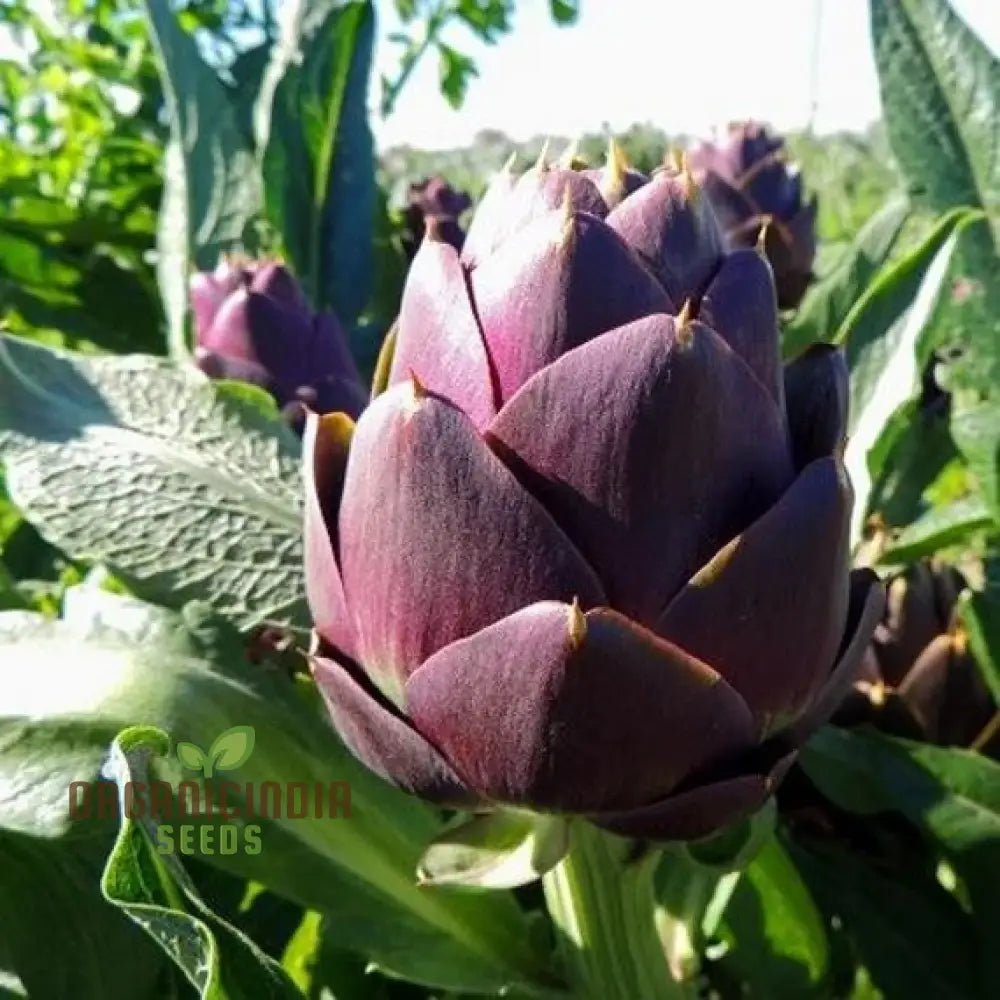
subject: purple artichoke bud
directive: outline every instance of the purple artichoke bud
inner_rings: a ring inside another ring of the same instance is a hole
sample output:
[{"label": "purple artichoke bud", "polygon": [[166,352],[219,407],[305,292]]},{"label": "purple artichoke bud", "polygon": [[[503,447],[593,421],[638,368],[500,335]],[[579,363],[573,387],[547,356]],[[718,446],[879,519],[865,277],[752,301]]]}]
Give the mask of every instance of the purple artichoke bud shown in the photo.
[{"label": "purple artichoke bud", "polygon": [[867,722],[894,734],[944,745],[968,746],[976,739],[996,711],[992,699],[953,612],[959,595],[966,585],[958,570],[933,561],[924,561],[915,565],[888,581],[885,614],[876,629],[866,658],[867,667],[851,698],[845,702],[835,721],[848,726]]},{"label": "purple artichoke bud", "polygon": [[435,238],[448,243],[457,250],[462,250],[465,234],[458,221],[462,214],[471,207],[472,200],[466,192],[455,189],[441,177],[433,177],[410,185],[407,192],[407,205],[404,213],[407,231],[404,241],[404,247],[408,258],[412,261],[429,225],[434,226]]},{"label": "purple artichoke bud", "polygon": [[812,268],[816,252],[816,196],[804,203],[801,178],[797,167],[790,167],[785,163],[784,140],[770,134],[764,126],[754,122],[731,123],[727,140],[718,144],[705,143],[688,154],[692,168],[703,184],[732,245],[750,247],[756,243],[763,228],[766,252],[774,270],[779,306],[783,309],[797,308],[813,276]]},{"label": "purple artichoke bud", "polygon": [[404,292],[390,384],[354,425],[345,416],[310,417],[305,436],[307,590],[317,635],[311,665],[339,733],[360,760],[395,784],[440,803],[583,814],[611,831],[657,839],[701,838],[763,804],[792,761],[799,745],[851,689],[885,600],[870,571],[850,572],[848,539],[852,491],[842,464],[846,374],[840,351],[816,348],[782,371],[774,286],[768,261],[751,249],[726,254],[712,210],[688,170],[664,170],[640,184],[615,157],[621,184],[543,161],[517,179],[508,169],[491,186],[473,220],[462,257],[449,244],[427,239],[417,255]]},{"label": "purple artichoke bud", "polygon": [[304,417],[304,404],[322,413],[340,410],[358,417],[366,402],[365,390],[353,361],[344,332],[331,314],[313,314],[292,274],[278,262],[224,259],[212,273],[197,273],[191,277],[190,289],[197,344],[195,355],[198,366],[211,377],[246,381],[268,390],[294,423]]}]

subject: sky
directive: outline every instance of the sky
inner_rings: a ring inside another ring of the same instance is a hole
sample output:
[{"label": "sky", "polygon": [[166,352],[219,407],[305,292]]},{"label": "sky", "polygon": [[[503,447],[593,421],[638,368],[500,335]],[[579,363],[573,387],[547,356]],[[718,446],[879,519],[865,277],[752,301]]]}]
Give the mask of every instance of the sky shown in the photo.
[{"label": "sky", "polygon": [[[519,141],[538,134],[572,135],[604,129],[623,130],[635,122],[652,123],[671,133],[703,134],[736,118],[762,118],[783,131],[812,124],[817,131],[861,130],[879,116],[878,90],[869,34],[867,0],[581,0],[581,15],[575,26],[560,29],[551,23],[547,0],[517,0],[512,32],[491,48],[482,44],[460,27],[445,39],[476,58],[481,76],[471,83],[463,108],[453,112],[437,91],[437,58],[429,55],[409,80],[391,117],[382,121],[376,113],[372,122],[380,148],[404,143],[432,150],[467,145],[481,128],[498,128]],[[1000,0],[952,0],[952,5],[995,52],[1000,52]],[[378,79],[396,68],[400,51],[385,39],[397,27],[383,2],[372,99],[377,100]]]}]

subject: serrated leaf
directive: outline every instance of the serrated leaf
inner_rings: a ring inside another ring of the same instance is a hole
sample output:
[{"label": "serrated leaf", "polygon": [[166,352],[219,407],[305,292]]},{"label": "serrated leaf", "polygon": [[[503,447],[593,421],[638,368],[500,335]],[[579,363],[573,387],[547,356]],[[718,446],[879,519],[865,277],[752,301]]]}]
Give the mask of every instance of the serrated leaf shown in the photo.
[{"label": "serrated leaf", "polygon": [[944,0],[871,0],[871,27],[887,134],[913,198],[939,212],[963,205],[986,210],[994,220],[971,227],[963,236],[956,262],[956,273],[981,292],[964,304],[947,305],[942,324],[946,338],[965,347],[967,355],[956,367],[965,383],[985,389],[994,384],[1000,372],[1000,353],[996,348],[1000,325],[1000,264],[997,245],[1000,198],[1000,63]]},{"label": "serrated leaf", "polygon": [[986,209],[1000,204],[1000,63],[944,0],[871,0],[871,25],[886,124],[892,148],[910,183],[911,194],[938,212],[960,205]]},{"label": "serrated leaf", "polygon": [[182,741],[177,744],[176,749],[177,756],[182,765],[189,770],[198,771],[202,771],[208,761],[208,756],[195,744],[190,742]]},{"label": "serrated leaf", "polygon": [[213,743],[209,752],[209,758],[214,769],[219,770],[234,770],[243,765],[249,758],[253,751],[255,740],[255,732],[252,726],[244,725],[239,725],[230,728],[218,736]]},{"label": "serrated leaf", "polygon": [[297,441],[289,429],[241,399],[218,395],[210,382],[196,370],[145,357],[85,357],[49,349],[4,335],[0,339],[0,456],[7,464],[7,484],[13,500],[49,541],[76,557],[105,563],[141,596],[175,608],[192,599],[204,599],[245,630],[265,622],[303,627],[307,622],[300,566],[302,561]]}]

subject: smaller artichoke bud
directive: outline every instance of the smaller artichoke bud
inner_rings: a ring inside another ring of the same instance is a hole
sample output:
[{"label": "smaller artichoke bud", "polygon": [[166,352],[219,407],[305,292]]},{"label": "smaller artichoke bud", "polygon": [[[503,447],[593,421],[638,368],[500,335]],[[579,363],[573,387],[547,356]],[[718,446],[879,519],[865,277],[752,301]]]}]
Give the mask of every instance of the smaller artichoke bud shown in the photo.
[{"label": "smaller artichoke bud", "polygon": [[882,622],[876,628],[866,658],[867,668],[852,697],[846,703],[837,721],[846,725],[872,723],[893,734],[943,745],[969,746],[975,740],[994,714],[994,704],[960,626],[955,622],[955,605],[966,581],[957,570],[930,560],[912,566],[888,582],[886,607]]},{"label": "smaller artichoke bud", "polygon": [[224,258],[213,272],[192,275],[190,289],[197,344],[195,352],[196,363],[209,377],[249,382],[269,391],[294,425],[300,422],[306,406],[321,413],[341,410],[355,417],[364,409],[366,394],[350,353],[345,334],[332,314],[313,314],[294,276],[280,262]]},{"label": "smaller artichoke bud", "polygon": [[753,121],[730,124],[727,140],[719,143],[704,143],[689,153],[691,167],[711,199],[731,245],[752,248],[761,237],[774,272],[780,308],[795,308],[800,302],[812,278],[812,268],[815,256],[817,203],[814,195],[808,202],[803,199],[802,181],[798,168],[785,163],[784,139],[771,134],[764,126]]},{"label": "smaller artichoke bud", "polygon": [[412,260],[429,226],[434,225],[435,238],[448,243],[457,250],[461,250],[465,239],[465,233],[458,221],[462,214],[471,207],[472,201],[467,193],[453,187],[443,178],[436,176],[409,185],[407,192],[407,202],[404,214],[407,231],[403,241],[408,260]]}]

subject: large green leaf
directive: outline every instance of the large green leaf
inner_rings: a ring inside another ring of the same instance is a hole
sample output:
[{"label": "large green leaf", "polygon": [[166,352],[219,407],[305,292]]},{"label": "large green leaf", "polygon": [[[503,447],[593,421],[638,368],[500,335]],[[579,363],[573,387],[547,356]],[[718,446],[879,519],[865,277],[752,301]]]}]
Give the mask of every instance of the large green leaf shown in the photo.
[{"label": "large green leaf", "polygon": [[[0,755],[0,840],[0,936],[9,961],[31,997],[72,997],[77,1000],[166,1000],[174,995],[171,969],[152,943],[126,918],[108,905],[98,889],[101,872],[115,833],[108,823],[79,823],[60,837],[32,836],[6,828],[7,787],[16,777],[15,766],[5,751]],[[53,942],[58,941],[57,960],[53,958]],[[45,767],[45,757],[40,755],[36,764]],[[0,732],[9,737],[6,726]]]},{"label": "large green leaf", "polygon": [[[837,847],[789,843],[790,854],[829,921],[836,921],[852,944],[857,957],[884,1000],[910,1000],[919,996],[938,1000],[987,1000],[976,975],[976,953],[967,919],[958,904],[926,873],[905,871],[886,874],[861,856]],[[764,994],[760,997],[785,997],[785,993]],[[819,996],[843,995],[826,992]]]},{"label": "large green leaf", "polygon": [[172,352],[183,355],[187,273],[190,263],[202,270],[213,268],[221,252],[247,248],[253,237],[247,226],[260,213],[263,197],[252,137],[241,125],[238,109],[227,87],[201,57],[195,40],[181,28],[168,0],[144,0],[160,61],[161,73],[172,133],[163,177],[165,186],[159,234],[160,281],[168,316]]},{"label": "large green leaf", "polygon": [[865,814],[896,810],[923,828],[946,849],[959,850],[1000,839],[1000,765],[972,751],[937,747],[888,737],[875,733],[854,732],[827,726],[819,731],[805,748],[801,760],[808,776],[826,795],[843,808]]},{"label": "large green leaf", "polygon": [[920,245],[878,277],[847,315],[833,339],[844,346],[851,377],[851,407],[846,461],[857,496],[854,508],[853,537],[858,539],[872,485],[880,470],[871,468],[868,459],[894,414],[915,392],[920,375],[919,341],[926,322],[937,299],[954,245],[954,233],[975,217],[973,212],[957,209],[944,216]]},{"label": "large green leaf", "polygon": [[[192,817],[195,856],[326,916],[335,945],[362,953],[386,973],[453,990],[492,993],[516,983],[542,990],[547,981],[543,963],[530,940],[526,921],[509,892],[470,896],[417,885],[417,863],[424,848],[442,828],[437,814],[422,802],[393,788],[363,767],[342,746],[318,711],[316,693],[246,660],[239,636],[195,606],[178,617],[133,600],[93,591],[83,603],[71,601],[69,620],[52,622],[28,613],[0,613],[0,776],[11,790],[3,805],[2,824],[29,836],[58,836],[68,828],[69,783],[96,779],[115,734],[132,725],[156,726],[174,740],[209,748],[220,734],[240,724],[256,731],[252,754],[237,769],[220,776],[240,789],[226,803],[259,828],[260,853],[213,854],[201,846],[202,829],[219,845],[223,816]],[[274,781],[325,786],[334,780],[349,787],[349,816],[246,818],[245,789]],[[155,761],[155,776],[176,786],[180,780],[200,780],[172,757]],[[117,883],[108,893],[127,902],[130,890]],[[176,828],[171,843],[181,843]]]},{"label": "large green leaf", "polygon": [[826,929],[810,893],[777,836],[772,837],[743,874],[723,915],[720,937],[729,946],[721,965],[725,973],[736,978],[751,997],[773,997],[792,998],[821,996],[828,981],[830,960]]},{"label": "large green leaf", "polygon": [[898,527],[911,524],[927,512],[927,492],[948,465],[959,461],[956,446],[950,431],[948,408],[944,399],[936,405],[926,406],[920,395],[899,407],[889,420],[875,444],[868,452],[867,465],[872,484],[866,510],[878,514],[887,525]]},{"label": "large green leaf", "polygon": [[941,748],[867,733],[853,733],[828,727],[820,731],[807,746],[800,760],[811,780],[841,808],[870,815],[896,811],[911,821],[947,856],[964,884],[979,946],[979,974],[987,996],[994,996],[1000,988],[1000,960],[995,947],[996,926],[1000,916],[1000,901],[994,888],[1000,881],[1000,765],[973,751]]},{"label": "large green leaf", "polygon": [[264,160],[268,212],[282,235],[287,252],[315,307],[332,308],[345,323],[352,326],[367,304],[372,284],[372,242],[375,202],[373,141],[367,118],[367,96],[374,37],[374,14],[369,0],[338,5],[326,2],[315,6],[327,12],[321,22],[303,23],[302,64],[291,67],[277,86],[271,120],[271,132]]},{"label": "large green leaf", "polygon": [[978,292],[967,302],[948,311],[950,338],[969,349],[969,357],[962,367],[963,378],[983,388],[992,385],[1000,372],[1000,356],[996,344],[1000,323],[1000,260],[996,251],[1000,202],[1000,62],[952,10],[945,0],[871,0],[871,25],[887,132],[895,155],[907,179],[912,197],[939,213],[961,205],[983,209],[993,215],[993,222],[972,226],[963,237],[957,270]]},{"label": "large green leaf", "polygon": [[979,398],[963,391],[953,403],[951,430],[956,444],[966,460],[979,491],[990,509],[995,520],[1000,524],[1000,394]]},{"label": "large green leaf", "polygon": [[992,515],[985,503],[977,497],[966,497],[945,505],[931,508],[921,517],[907,526],[881,555],[880,562],[886,565],[907,564],[931,555],[940,549],[965,542],[976,533],[980,533],[992,524]]},{"label": "large green leaf", "polygon": [[792,357],[813,343],[832,340],[872,280],[888,259],[910,214],[910,206],[905,197],[894,195],[866,224],[829,273],[811,289],[805,301],[783,333],[782,349],[785,357]]},{"label": "large green leaf", "polygon": [[[936,298],[951,252],[953,234],[978,216],[971,210],[955,209],[942,217],[934,228],[916,248],[882,274],[869,286],[844,319],[833,338],[836,343],[843,343],[851,375],[851,430],[857,431],[886,378],[894,374],[892,364],[902,342],[907,345],[906,353],[914,359],[908,367],[913,367],[917,360],[917,338]],[[927,299],[922,310],[918,310],[915,320],[908,315],[922,290]],[[929,274],[935,279],[924,286]],[[912,394],[912,381],[905,398]],[[905,317],[909,323],[899,323]]]},{"label": "large green leaf", "polygon": [[[176,853],[158,851],[156,824],[150,817],[130,818],[126,814],[101,879],[101,888],[109,902],[121,908],[132,920],[146,931],[173,960],[196,989],[201,1000],[294,1000],[302,995],[280,965],[266,955],[246,935],[213,912],[204,902]],[[169,738],[160,729],[138,726],[124,730],[113,742],[109,769],[118,786],[122,802],[128,785],[148,785],[152,779],[149,758],[169,752]]]},{"label": "large green leaf", "polygon": [[244,629],[263,623],[306,625],[301,567],[301,533],[296,438],[275,416],[267,416],[268,398],[247,387],[236,393],[215,386],[196,370],[145,357],[86,357],[52,350],[5,335],[0,338],[0,456],[7,464],[7,485],[13,499],[47,539],[75,557],[106,563],[141,595],[175,607],[193,598],[205,599]]},{"label": "large green leaf", "polygon": [[958,205],[982,208],[1000,207],[1000,108],[996,105],[1000,94],[1000,63],[944,0],[871,0],[871,23],[886,125],[892,147],[910,183],[911,193],[939,212]]}]

